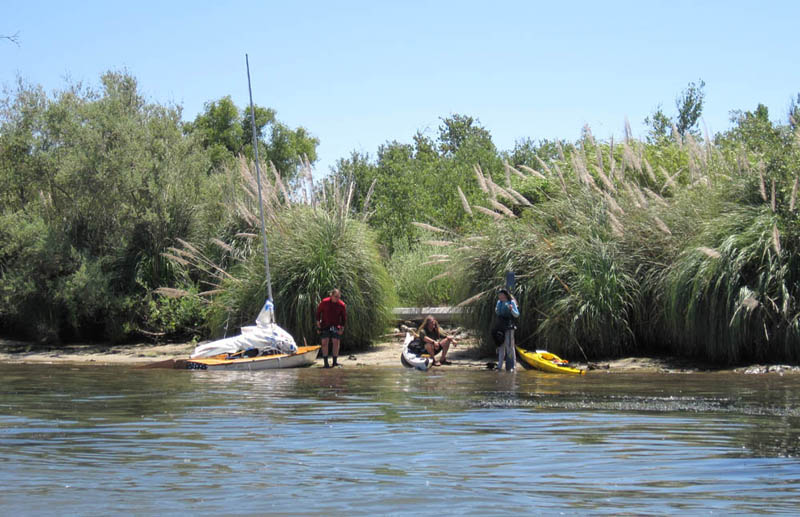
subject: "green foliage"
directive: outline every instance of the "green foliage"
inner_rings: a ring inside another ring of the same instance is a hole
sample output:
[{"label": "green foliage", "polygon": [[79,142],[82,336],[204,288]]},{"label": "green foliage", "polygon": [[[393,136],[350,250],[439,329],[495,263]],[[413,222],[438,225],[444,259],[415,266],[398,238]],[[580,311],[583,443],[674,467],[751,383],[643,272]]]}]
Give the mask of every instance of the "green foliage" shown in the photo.
[{"label": "green foliage", "polygon": [[502,288],[505,271],[515,271],[517,280],[515,292],[521,311],[517,341],[532,347],[545,348],[572,357],[583,357],[584,352],[590,357],[617,355],[633,349],[633,315],[639,292],[638,281],[631,275],[627,258],[606,229],[607,222],[603,210],[598,208],[598,199],[586,191],[577,191],[569,201],[563,198],[540,204],[521,221],[509,221],[498,224],[492,232],[475,241],[464,264],[462,281],[467,293],[483,292],[470,314],[470,321],[483,332],[486,353],[493,349],[488,337],[493,324],[497,289]]},{"label": "green foliage", "polygon": [[[241,153],[251,136],[250,132],[245,132],[239,110],[233,102],[229,95],[217,101],[206,103],[204,113],[196,117],[193,124],[188,124],[184,127],[191,132],[195,133],[200,142],[208,151],[212,167],[217,168],[226,163],[232,165],[235,156]],[[269,123],[270,119],[266,119],[263,124]],[[274,120],[274,111],[271,116]],[[248,124],[248,128],[252,126]]]},{"label": "green foliage", "polygon": [[208,306],[198,297],[197,288],[189,287],[189,296],[171,297],[153,293],[148,295],[147,304],[148,310],[144,317],[144,325],[148,328],[156,330],[163,338],[178,339],[193,339],[203,334],[208,314]]},{"label": "green foliage", "polygon": [[479,121],[469,116],[456,114],[450,117],[441,119],[442,123],[439,127],[439,149],[443,156],[453,156],[459,151],[468,146],[476,146],[484,148],[492,152],[496,151],[489,131],[479,125]]},{"label": "green foliage", "polygon": [[396,249],[391,258],[388,265],[389,274],[394,284],[401,306],[418,307],[448,305],[456,301],[455,290],[455,283],[449,272],[451,265],[455,260],[451,253],[430,245],[421,244],[412,248]]},{"label": "green foliage", "polygon": [[[198,115],[193,122],[184,125],[184,130],[189,134],[196,136],[204,148],[208,151],[212,169],[219,170],[225,167],[235,167],[237,157],[242,154],[251,159],[254,157],[252,142],[253,125],[251,119],[250,108],[240,109],[234,104],[230,95],[216,101],[206,103],[204,112]],[[259,157],[272,163],[285,179],[291,182],[296,180],[298,172],[302,167],[304,158],[313,164],[317,159],[316,149],[320,142],[303,127],[293,129],[277,120],[275,110],[254,106],[256,131],[256,137],[259,147]]]},{"label": "green foliage", "polygon": [[738,117],[738,127],[701,147],[689,134],[675,142],[668,138],[649,145],[630,140],[616,146],[595,143],[587,133],[577,146],[564,148],[563,155],[540,164],[546,179],[533,174],[511,183],[534,200],[523,184],[560,185],[530,206],[514,204],[513,216],[498,209],[494,224],[460,243],[472,248],[456,277],[464,298],[472,296],[470,323],[483,331],[488,353],[495,295],[506,271],[516,271],[521,315],[517,340],[530,347],[549,348],[570,357],[604,357],[627,353],[659,351],[724,363],[776,360],[793,361],[800,359],[800,319],[797,250],[797,191],[795,175],[798,143],[789,129],[771,124],[764,110]]},{"label": "green foliage", "polygon": [[705,94],[703,90],[705,83],[703,80],[699,80],[698,86],[692,81],[676,100],[676,106],[678,113],[675,123],[678,133],[683,136],[693,130],[701,116]]},{"label": "green foliage", "polygon": [[419,232],[411,223],[416,221],[449,228],[461,232],[474,227],[481,221],[469,217],[463,208],[455,187],[460,186],[469,200],[478,199],[480,192],[473,179],[475,164],[480,165],[486,173],[499,177],[503,172],[502,161],[493,144],[489,132],[470,116],[455,115],[443,120],[438,141],[434,141],[420,134],[414,135],[414,145],[393,142],[382,145],[374,162],[367,156],[355,153],[348,159],[340,160],[335,167],[334,177],[338,181],[355,180],[354,207],[363,211],[369,190],[373,189],[367,209],[372,213],[368,221],[378,234],[378,241],[389,257],[396,249],[414,248],[420,237]]},{"label": "green foliage", "polygon": [[515,190],[526,198],[530,202],[536,205],[540,204],[557,195],[558,187],[555,180],[544,178],[544,179],[532,176],[529,176],[523,179],[515,178],[511,182]]},{"label": "green foliage", "polygon": [[371,232],[364,223],[339,217],[324,210],[294,209],[285,224],[283,245],[276,249],[275,258],[276,303],[281,307],[278,312],[298,336],[314,339],[314,312],[319,302],[335,287],[341,290],[342,298],[348,306],[349,315],[346,333],[343,340],[347,348],[364,349],[388,326],[390,309],[394,302],[391,282],[381,260]]},{"label": "green foliage", "polygon": [[789,127],[793,132],[797,129],[800,124],[800,93],[798,93],[795,98],[792,99],[788,110],[788,115]]},{"label": "green foliage", "polygon": [[676,99],[675,102],[677,113],[674,119],[666,115],[659,106],[656,111],[645,119],[645,124],[650,127],[648,138],[649,143],[658,143],[668,138],[673,129],[682,137],[689,134],[697,137],[698,133],[696,126],[702,114],[705,95],[703,89],[706,83],[700,79],[698,85],[691,81]]},{"label": "green foliage", "polygon": [[509,163],[514,166],[526,166],[536,169],[540,168],[540,160],[546,162],[550,162],[558,158],[559,155],[558,146],[565,146],[567,142],[561,141],[541,140],[537,143],[529,138],[525,138],[517,141],[513,150],[500,153],[502,157]]},{"label": "green foliage", "polygon": [[717,217],[708,221],[697,241],[712,246],[716,253],[710,255],[697,248],[687,248],[664,273],[667,298],[666,310],[674,345],[671,351],[688,356],[697,356],[728,364],[743,361],[770,361],[777,357],[795,361],[800,360],[800,307],[797,302],[800,291],[798,287],[797,232],[782,233],[774,214],[766,207],[746,207],[730,206]]},{"label": "green foliage", "polygon": [[[689,355],[725,363],[747,360],[800,361],[798,178],[800,147],[797,128],[799,98],[790,105],[788,125],[770,121],[767,107],[732,114],[733,128],[710,139],[698,137],[697,124],[703,108],[705,83],[690,83],[676,100],[677,113],[672,119],[659,108],[647,122],[652,128],[646,144],[627,134],[622,142],[595,141],[587,127],[577,142],[519,140],[511,151],[499,152],[478,120],[461,114],[443,118],[435,138],[417,132],[410,143],[386,142],[373,157],[356,153],[340,161],[321,185],[306,184],[319,142],[303,128],[292,129],[277,120],[273,109],[255,108],[259,156],[273,162],[287,182],[265,167],[264,189],[278,320],[299,339],[315,340],[312,315],[320,299],[339,286],[351,314],[344,346],[362,349],[383,330],[396,288],[404,304],[429,305],[473,297],[471,323],[489,337],[496,292],[506,271],[516,271],[522,313],[517,341],[580,358],[652,351]],[[257,224],[256,184],[246,160],[252,157],[250,116],[226,97],[210,103],[191,123],[182,124],[180,108],[148,103],[128,73],[105,73],[97,90],[73,84],[51,95],[20,81],[0,102],[0,332],[47,341],[74,339],[122,340],[141,335],[175,339],[234,329],[253,320],[267,294]],[[451,240],[450,247],[433,247],[428,240]]]},{"label": "green foliage", "polygon": [[669,137],[673,126],[673,122],[671,118],[664,114],[660,106],[652,115],[645,118],[645,124],[650,126],[648,141],[651,143],[657,143]]},{"label": "green foliage", "polygon": [[48,296],[52,289],[53,278],[58,279],[62,265],[59,261],[58,245],[51,239],[45,221],[41,218],[20,212],[2,214],[0,221],[0,301],[0,319],[4,331],[17,335],[43,338],[50,340],[56,339],[58,334],[58,321],[49,309],[52,307]]},{"label": "green foliage", "polygon": [[[300,205],[282,209],[268,235],[274,299],[277,321],[299,341],[312,344],[316,341],[315,314],[318,303],[334,288],[339,288],[348,309],[348,322],[343,340],[344,350],[365,349],[389,325],[389,312],[395,301],[391,282],[379,256],[372,232],[361,222],[328,210]],[[232,276],[222,283],[222,292],[212,305],[210,317],[216,335],[226,328],[230,332],[244,324],[252,324],[266,296],[266,278],[261,247],[253,247],[239,265],[228,269]]]},{"label": "green foliage", "polygon": [[5,300],[3,312],[16,316],[3,319],[3,327],[27,337],[49,340],[82,338],[87,339],[123,339],[125,322],[135,321],[146,310],[137,299],[149,289],[173,282],[173,272],[160,255],[176,236],[190,233],[198,187],[206,167],[205,157],[192,139],[182,136],[179,110],[146,103],[138,92],[135,79],[123,73],[106,73],[101,79],[103,89],[97,92],[74,85],[49,97],[39,89],[20,83],[13,95],[4,99],[0,129],[0,197],[3,201],[3,217],[24,228],[37,228],[39,232],[14,233],[3,257],[3,284],[24,278],[24,287]]}]

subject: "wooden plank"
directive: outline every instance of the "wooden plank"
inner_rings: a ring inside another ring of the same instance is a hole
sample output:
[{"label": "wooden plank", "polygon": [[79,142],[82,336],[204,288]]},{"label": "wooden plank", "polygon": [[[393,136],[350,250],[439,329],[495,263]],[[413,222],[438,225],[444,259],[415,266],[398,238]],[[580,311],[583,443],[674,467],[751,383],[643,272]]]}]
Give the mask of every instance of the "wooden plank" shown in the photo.
[{"label": "wooden plank", "polygon": [[397,321],[422,321],[428,315],[432,315],[440,322],[447,323],[452,322],[459,318],[464,312],[464,308],[460,307],[455,307],[442,306],[438,307],[401,307],[393,309],[392,312]]}]

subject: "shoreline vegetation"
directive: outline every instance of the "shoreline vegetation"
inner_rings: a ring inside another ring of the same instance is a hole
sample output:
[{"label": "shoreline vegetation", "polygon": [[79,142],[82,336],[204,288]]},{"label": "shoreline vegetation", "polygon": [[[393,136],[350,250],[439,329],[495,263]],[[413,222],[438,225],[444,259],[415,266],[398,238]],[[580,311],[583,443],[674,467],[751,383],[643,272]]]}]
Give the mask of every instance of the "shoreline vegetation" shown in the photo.
[{"label": "shoreline vegetation", "polygon": [[[627,121],[622,138],[596,139],[588,126],[576,141],[522,139],[510,150],[497,149],[488,130],[472,117],[458,114],[443,118],[435,137],[418,132],[408,143],[386,141],[373,156],[356,152],[339,160],[327,176],[314,180],[317,140],[307,129],[287,127],[270,108],[255,107],[253,129],[249,109],[239,109],[228,96],[211,102],[192,122],[181,121],[181,107],[148,102],[130,74],[104,73],[99,90],[72,83],[52,94],[21,81],[0,100],[0,336],[46,344],[65,354],[79,343],[100,342],[122,355],[121,343],[194,342],[233,333],[252,320],[267,296],[259,223],[259,191],[263,198],[276,319],[298,342],[314,339],[313,313],[322,296],[337,286],[348,308],[348,343],[341,355],[368,356],[382,349],[394,306],[464,306],[476,358],[490,357],[494,349],[490,336],[496,292],[507,272],[515,272],[514,294],[521,310],[517,339],[570,359],[659,358],[725,367],[744,364],[800,364],[800,94],[777,121],[763,107],[731,113],[731,128],[713,135],[702,130],[703,82],[692,83],[676,97],[674,115],[658,109],[646,121],[648,134],[635,138]],[[259,155],[267,158],[259,184],[255,172],[252,130],[256,130]]]},{"label": "shoreline vegetation", "polygon": [[[144,343],[117,345],[83,344],[73,344],[57,347],[11,340],[0,339],[0,364],[92,365],[142,367],[150,364],[172,359],[186,359],[195,347],[195,343],[180,343],[160,344]],[[643,356],[631,356],[595,362],[577,361],[572,363],[578,368],[587,369],[589,374],[651,373],[672,374],[707,372],[749,374],[800,374],[800,367],[780,364],[754,364],[723,367],[675,357]],[[402,368],[399,357],[402,350],[402,337],[387,335],[366,351],[341,356],[340,361],[344,368],[378,367],[387,368]],[[452,361],[452,365],[435,368],[444,372],[455,370],[490,370],[489,364],[496,362],[496,356],[486,356],[474,338],[469,338],[447,354]],[[310,368],[322,368],[322,361],[318,361]],[[517,369],[526,370],[520,362]]]}]

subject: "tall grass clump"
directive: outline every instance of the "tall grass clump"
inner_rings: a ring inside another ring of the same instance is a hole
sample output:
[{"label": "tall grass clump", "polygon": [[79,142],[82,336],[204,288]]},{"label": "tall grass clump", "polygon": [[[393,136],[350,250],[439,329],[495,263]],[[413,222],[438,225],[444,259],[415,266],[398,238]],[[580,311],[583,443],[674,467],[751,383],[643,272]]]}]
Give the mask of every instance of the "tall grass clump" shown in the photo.
[{"label": "tall grass clump", "polygon": [[797,134],[767,158],[735,140],[699,143],[690,135],[675,135],[672,140],[647,145],[629,138],[619,145],[595,143],[590,136],[573,146],[559,147],[559,156],[540,162],[540,170],[524,168],[524,172],[557,187],[545,189],[548,197],[526,205],[516,197],[514,181],[508,180],[505,187],[481,187],[487,195],[484,205],[468,207],[478,217],[490,217],[495,228],[460,240],[467,252],[454,274],[463,288],[464,305],[471,307],[470,322],[488,338],[492,324],[495,295],[507,270],[517,273],[516,292],[522,311],[516,340],[528,347],[548,348],[572,357],[607,357],[636,352],[664,352],[727,364],[747,360],[800,361],[800,276],[798,256],[797,180],[792,168],[800,165]]},{"label": "tall grass clump", "polygon": [[[300,342],[316,342],[315,313],[318,303],[334,288],[339,288],[348,309],[348,321],[343,339],[345,350],[363,349],[387,327],[394,297],[391,281],[379,255],[374,235],[360,215],[352,212],[349,206],[353,188],[332,184],[316,187],[310,179],[310,170],[302,189],[291,191],[283,185],[277,172],[273,170],[273,181],[262,178],[270,255],[270,267],[277,321]],[[266,275],[258,225],[257,185],[251,166],[242,160],[240,164],[242,192],[230,205],[228,239],[216,238],[202,250],[188,243],[173,250],[173,257],[186,259],[191,266],[206,271],[207,277],[201,280],[209,285],[209,329],[213,335],[237,332],[239,327],[254,320],[267,296]]]},{"label": "tall grass clump", "polygon": [[518,325],[517,342],[530,348],[545,348],[570,357],[594,357],[618,355],[630,351],[634,340],[631,321],[631,315],[637,303],[639,288],[637,281],[627,270],[628,262],[602,221],[604,216],[600,200],[588,192],[577,192],[570,198],[543,203],[517,221],[499,220],[494,233],[471,239],[460,273],[467,294],[478,292],[470,301],[469,321],[484,334],[484,352],[494,351],[488,335],[493,325],[497,290],[501,287],[505,272],[514,270],[517,280],[514,292],[520,305],[521,315]]},{"label": "tall grass clump", "polygon": [[796,361],[800,360],[800,308],[797,303],[800,290],[797,229],[786,229],[783,221],[767,207],[731,205],[717,217],[704,222],[702,232],[695,241],[697,245],[685,248],[676,261],[664,270],[665,316],[671,343],[670,352],[682,355],[699,357],[726,364],[748,361],[773,361],[777,359]]},{"label": "tall grass clump", "polygon": [[798,262],[797,171],[800,166],[800,133],[770,125],[767,120],[744,117],[726,139],[718,138],[717,146],[705,145],[712,160],[700,161],[694,183],[676,192],[670,210],[692,226],[681,230],[684,237],[674,259],[663,267],[654,283],[660,299],[664,324],[658,328],[667,337],[666,350],[677,355],[697,357],[723,364],[731,364],[747,361],[799,361],[800,343],[798,297],[800,293]]},{"label": "tall grass clump", "polygon": [[387,267],[401,306],[417,307],[447,305],[452,303],[456,298],[455,292],[456,288],[454,278],[449,270],[451,265],[456,259],[452,250],[423,242],[413,248],[401,245],[396,248],[390,259]]}]

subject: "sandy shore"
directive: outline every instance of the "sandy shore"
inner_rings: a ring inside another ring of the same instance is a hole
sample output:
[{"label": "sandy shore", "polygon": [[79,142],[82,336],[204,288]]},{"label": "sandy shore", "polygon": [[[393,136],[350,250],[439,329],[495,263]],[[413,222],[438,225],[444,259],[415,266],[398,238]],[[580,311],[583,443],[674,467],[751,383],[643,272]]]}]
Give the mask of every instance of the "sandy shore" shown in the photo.
[{"label": "sandy shore", "polygon": [[[54,347],[10,340],[0,339],[0,363],[29,363],[52,364],[61,363],[111,365],[115,364],[142,365],[173,359],[187,359],[195,347],[195,343],[159,344],[144,343],[120,345],[72,344]],[[686,373],[702,371],[730,371],[749,374],[762,373],[800,373],[800,367],[783,365],[749,365],[725,369],[697,364],[685,359],[665,357],[629,357],[588,363],[579,361],[575,363],[579,368],[589,369],[592,373],[646,372],[661,373]],[[386,367],[398,367],[402,348],[402,335],[388,335],[380,342],[367,351],[354,353],[345,352],[338,358],[343,367],[377,366]],[[441,369],[486,369],[496,361],[496,357],[480,355],[476,341],[466,338],[458,346],[451,348],[447,358],[453,363]],[[321,367],[323,362],[319,359],[314,367]]]},{"label": "sandy shore", "polygon": [[[0,362],[47,363],[85,363],[108,364],[145,364],[172,359],[187,359],[197,344],[190,343],[162,344],[97,345],[93,344],[72,344],[59,347],[50,347],[28,343],[5,340],[0,340]],[[339,361],[343,366],[399,366],[403,342],[402,336],[385,336],[383,341],[372,346],[368,351],[351,353],[345,352],[340,355]],[[478,357],[476,344],[467,342],[451,348],[448,358],[453,362],[452,367],[477,368],[486,368],[486,363],[492,359]]]}]

